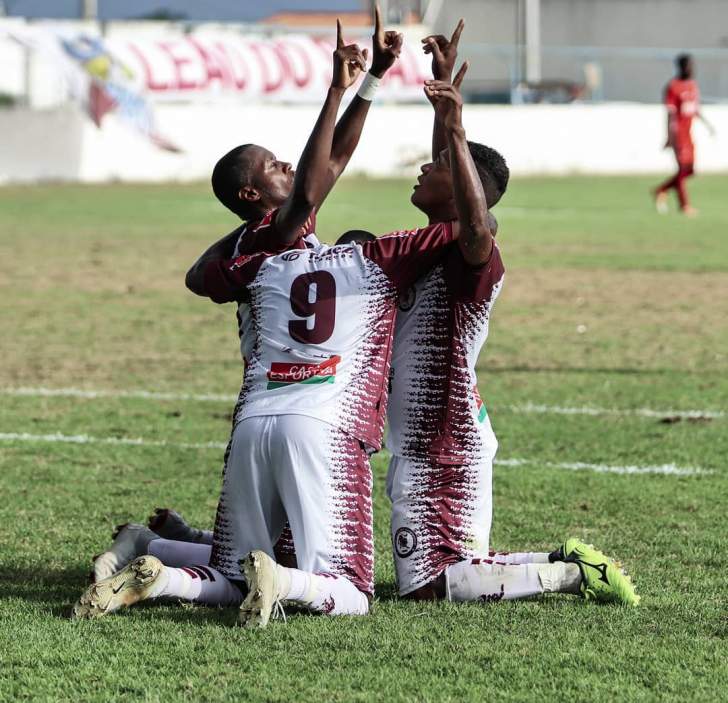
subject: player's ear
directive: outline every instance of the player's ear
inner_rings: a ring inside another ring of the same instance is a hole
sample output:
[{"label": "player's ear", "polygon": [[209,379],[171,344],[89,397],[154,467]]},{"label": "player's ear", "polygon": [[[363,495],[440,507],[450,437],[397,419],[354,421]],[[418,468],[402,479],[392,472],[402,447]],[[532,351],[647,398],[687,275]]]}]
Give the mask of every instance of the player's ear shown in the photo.
[{"label": "player's ear", "polygon": [[261,197],[261,193],[255,188],[246,185],[240,188],[238,195],[239,199],[250,202],[254,202],[259,201]]}]

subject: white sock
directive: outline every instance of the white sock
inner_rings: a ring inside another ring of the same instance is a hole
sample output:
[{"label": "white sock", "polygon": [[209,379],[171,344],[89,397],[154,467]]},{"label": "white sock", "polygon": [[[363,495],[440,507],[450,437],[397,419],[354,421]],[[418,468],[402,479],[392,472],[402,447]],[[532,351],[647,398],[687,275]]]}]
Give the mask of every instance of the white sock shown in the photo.
[{"label": "white sock", "polygon": [[302,571],[298,569],[288,568],[277,564],[278,577],[279,581],[279,592],[282,599],[303,603],[308,603],[315,597],[317,589],[314,580],[315,576],[313,573]]},{"label": "white sock", "polygon": [[545,592],[562,592],[577,593],[581,578],[578,565],[569,563],[504,565],[490,565],[477,559],[464,561],[449,567],[445,570],[447,599],[453,601],[475,601],[492,602],[504,599],[517,599],[539,595]]},{"label": "white sock", "polygon": [[365,594],[360,591],[346,578],[329,574],[316,574],[288,568],[277,565],[279,580],[279,591],[281,599],[291,601],[313,612],[329,615],[364,615],[368,613],[369,607],[369,602]]},{"label": "white sock", "polygon": [[489,553],[489,558],[483,560],[483,563],[489,563],[499,565],[504,565],[511,564],[515,565],[522,564],[549,564],[549,553],[529,552],[496,552],[491,550]]},{"label": "white sock", "polygon": [[197,565],[180,568],[164,567],[162,575],[157,586],[150,594],[151,598],[162,597],[175,598],[208,605],[239,605],[243,599],[242,594],[238,587],[217,571],[207,566]]},{"label": "white sock", "polygon": [[156,557],[166,566],[175,567],[179,567],[191,564],[208,564],[211,552],[211,546],[207,544],[188,542],[159,538],[151,541],[147,548],[147,553]]}]

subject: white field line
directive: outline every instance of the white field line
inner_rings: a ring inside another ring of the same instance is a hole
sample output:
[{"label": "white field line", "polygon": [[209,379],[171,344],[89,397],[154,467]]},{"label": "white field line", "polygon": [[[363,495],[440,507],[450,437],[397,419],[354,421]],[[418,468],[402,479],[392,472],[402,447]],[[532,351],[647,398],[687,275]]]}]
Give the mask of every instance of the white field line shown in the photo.
[{"label": "white field line", "polygon": [[[235,403],[238,396],[229,394],[205,394],[164,392],[141,390],[118,390],[30,387],[0,388],[0,395],[20,397],[69,397],[85,399],[110,398],[144,399],[149,400]],[[639,408],[631,409],[606,408],[585,406],[581,407],[557,406],[528,403],[521,405],[502,406],[504,410],[520,414],[550,414],[598,416],[602,415],[623,416],[632,416],[654,418],[668,417],[720,419],[726,417],[726,412],[718,410],[686,410]]]},{"label": "white field line", "polygon": [[155,440],[139,438],[119,437],[95,437],[83,434],[79,435],[66,435],[59,433],[40,434],[22,433],[0,433],[0,442],[24,442],[86,444],[168,447],[190,449],[209,449],[224,450],[227,445],[222,442],[190,443],[171,442],[164,440]]},{"label": "white field line", "polygon": [[22,397],[68,397],[85,399],[116,398],[180,401],[213,402],[233,402],[237,401],[237,396],[228,394],[205,394],[164,392],[141,390],[115,390],[93,389],[29,387],[20,387],[16,388],[0,388],[0,395]]},{"label": "white field line", "polygon": [[539,460],[512,458],[510,459],[495,459],[494,464],[502,466],[517,467],[527,465],[537,465],[543,467],[575,471],[588,471],[598,473],[637,474],[654,474],[683,476],[702,475],[709,475],[715,473],[711,470],[698,467],[683,467],[671,464],[639,466],[633,465],[620,466],[579,462],[544,462]]},{"label": "white field line", "polygon": [[[638,466],[631,465],[619,466],[578,462],[544,462],[536,459],[510,458],[508,459],[495,459],[494,464],[498,466],[509,467],[533,466],[576,471],[588,471],[598,473],[633,474],[653,474],[683,476],[708,475],[715,472],[698,467],[681,467],[673,464]],[[220,442],[186,443],[123,437],[95,437],[87,435],[65,435],[60,433],[42,434],[20,433],[0,433],[0,442],[20,442],[92,444],[165,447],[189,449],[209,449],[222,450],[226,448],[226,443]]]},{"label": "white field line", "polygon": [[527,414],[587,415],[594,416],[604,415],[623,416],[632,416],[653,418],[672,417],[678,417],[686,419],[699,418],[720,419],[726,416],[725,411],[715,410],[686,410],[641,408],[627,409],[605,408],[584,406],[580,407],[556,406],[529,403],[522,405],[505,406],[506,409],[516,413]]}]

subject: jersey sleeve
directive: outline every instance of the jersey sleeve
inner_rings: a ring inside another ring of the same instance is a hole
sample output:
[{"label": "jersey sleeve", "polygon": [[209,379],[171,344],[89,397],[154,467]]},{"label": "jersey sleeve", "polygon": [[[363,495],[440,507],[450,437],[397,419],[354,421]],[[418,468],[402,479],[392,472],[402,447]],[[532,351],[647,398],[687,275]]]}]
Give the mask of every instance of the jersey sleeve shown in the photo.
[{"label": "jersey sleeve", "polygon": [[484,302],[491,299],[494,287],[502,280],[505,271],[500,252],[495,242],[487,262],[477,267],[469,265],[464,259],[458,245],[450,246],[443,262],[443,275],[449,292],[456,301],[473,303]]},{"label": "jersey sleeve", "polygon": [[432,224],[413,230],[396,232],[380,237],[373,241],[363,243],[362,248],[364,256],[376,263],[385,273],[399,291],[405,291],[440,261],[446,253],[448,245],[454,241],[452,222]]},{"label": "jersey sleeve", "polygon": [[248,291],[247,286],[252,282],[266,257],[262,254],[252,255],[242,255],[234,259],[220,260],[211,261],[206,267],[204,273],[204,287],[206,295],[214,302],[220,304],[234,301],[243,302],[248,299]]},{"label": "jersey sleeve", "polygon": [[315,233],[316,219],[315,210],[301,228],[293,245],[285,243],[275,227],[275,221],[280,209],[275,209],[268,213],[260,222],[249,225],[241,235],[238,241],[237,250],[237,255],[251,255],[262,253],[270,256],[278,254],[292,248],[305,248],[304,237]]}]

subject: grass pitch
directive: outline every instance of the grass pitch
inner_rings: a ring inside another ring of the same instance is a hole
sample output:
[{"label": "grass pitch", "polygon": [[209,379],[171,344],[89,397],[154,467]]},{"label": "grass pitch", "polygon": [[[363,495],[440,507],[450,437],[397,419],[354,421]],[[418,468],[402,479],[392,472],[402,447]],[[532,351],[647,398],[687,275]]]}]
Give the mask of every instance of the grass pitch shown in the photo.
[{"label": "grass pitch", "polygon": [[[725,177],[699,177],[689,184],[701,218],[659,217],[651,211],[647,192],[654,178],[588,178],[515,180],[496,211],[507,276],[480,368],[480,387],[500,441],[499,460],[520,459],[495,467],[493,547],[549,551],[569,535],[580,535],[625,560],[644,599],[637,610],[593,606],[567,596],[484,605],[402,603],[395,598],[383,482],[387,458],[375,457],[378,600],[367,619],[295,617],[257,633],[234,629],[235,611],[170,605],[140,607],[98,622],[69,622],[69,608],[84,586],[90,557],[107,544],[113,524],[142,519],[157,505],[170,505],[201,526],[212,523],[219,486],[222,450],[188,445],[227,441],[231,401],[116,396],[115,390],[235,395],[241,376],[233,308],[195,299],[183,287],[184,270],[209,241],[236,226],[203,185],[0,188],[0,315],[3,341],[0,388],[36,388],[30,395],[0,394],[0,700],[418,700],[725,700],[726,640],[727,499],[728,412],[728,215]],[[342,181],[320,216],[320,233],[329,241],[351,226],[381,232],[423,223],[408,201],[410,184],[403,181]],[[38,395],[41,388],[107,389],[112,394],[95,399]],[[108,443],[129,438],[145,440],[138,445]]]}]

